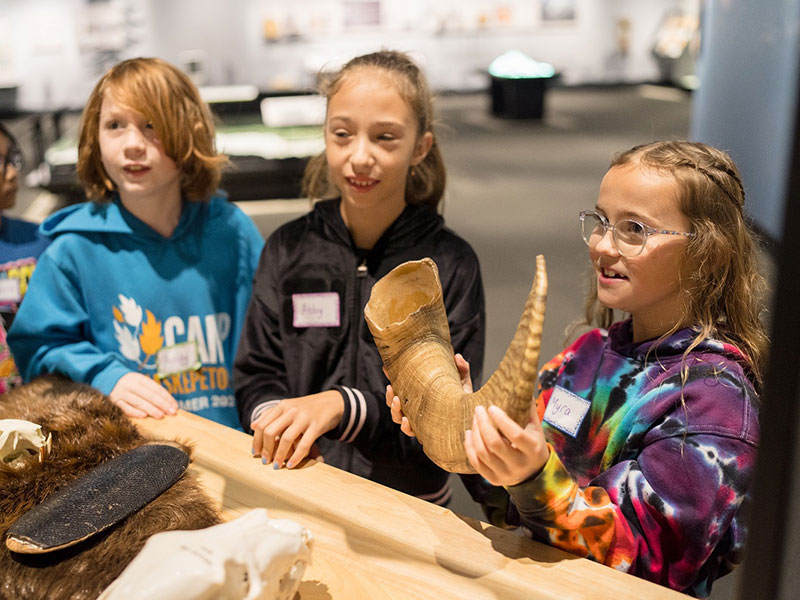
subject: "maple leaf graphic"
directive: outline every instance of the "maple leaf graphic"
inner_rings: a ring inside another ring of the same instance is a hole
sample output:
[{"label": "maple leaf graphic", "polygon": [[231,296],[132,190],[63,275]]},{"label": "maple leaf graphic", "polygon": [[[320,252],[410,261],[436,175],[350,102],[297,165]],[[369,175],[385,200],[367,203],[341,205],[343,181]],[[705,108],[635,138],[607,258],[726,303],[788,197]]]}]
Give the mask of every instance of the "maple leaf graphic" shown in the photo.
[{"label": "maple leaf graphic", "polygon": [[140,347],[134,333],[133,333],[126,327],[116,322],[112,322],[115,330],[115,337],[119,343],[120,351],[123,355],[130,360],[138,361],[140,353]]},{"label": "maple leaf graphic", "polygon": [[146,355],[144,362],[147,363],[149,357],[153,355],[160,350],[163,345],[163,338],[161,335],[161,322],[157,320],[151,311],[146,310],[146,321],[142,322],[142,332],[139,336],[139,340],[142,348]]},{"label": "maple leaf graphic", "polygon": [[139,327],[142,317],[142,309],[133,298],[128,298],[119,293],[118,297],[120,304],[121,312],[127,324],[135,328]]},{"label": "maple leaf graphic", "polygon": [[116,321],[120,322],[120,323],[124,321],[124,318],[121,312],[116,306],[112,306],[113,314]]}]

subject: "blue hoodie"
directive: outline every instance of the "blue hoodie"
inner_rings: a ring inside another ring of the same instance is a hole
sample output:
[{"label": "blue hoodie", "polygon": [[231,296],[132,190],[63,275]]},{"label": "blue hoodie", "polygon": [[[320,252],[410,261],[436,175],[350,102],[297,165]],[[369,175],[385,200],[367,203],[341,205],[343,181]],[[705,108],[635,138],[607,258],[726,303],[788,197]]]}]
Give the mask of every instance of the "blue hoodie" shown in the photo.
[{"label": "blue hoodie", "polygon": [[[180,407],[215,421],[240,429],[233,391],[231,368],[251,291],[252,279],[264,242],[253,221],[223,197],[215,196],[208,203],[186,202],[177,228],[166,239],[125,209],[117,197],[108,204],[86,203],[70,206],[50,216],[41,226],[41,232],[54,240],[40,257],[24,301],[9,333],[9,344],[25,381],[45,373],[59,373],[77,381],[88,383],[107,395],[123,375],[134,370],[155,378],[178,400]],[[188,342],[197,359],[191,367],[179,372],[165,368],[163,349]]]}]

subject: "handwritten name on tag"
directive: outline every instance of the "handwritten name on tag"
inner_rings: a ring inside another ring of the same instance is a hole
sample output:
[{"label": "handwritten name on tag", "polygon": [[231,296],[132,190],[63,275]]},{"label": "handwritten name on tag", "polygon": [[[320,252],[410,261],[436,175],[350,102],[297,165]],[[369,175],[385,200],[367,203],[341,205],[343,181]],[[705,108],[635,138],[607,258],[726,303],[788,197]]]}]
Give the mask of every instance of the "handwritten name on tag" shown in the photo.
[{"label": "handwritten name on tag", "polygon": [[575,437],[590,407],[590,402],[579,396],[557,385],[552,393],[544,415],[544,421],[564,432]]},{"label": "handwritten name on tag", "polygon": [[4,278],[0,280],[0,303],[17,303],[21,301],[20,280],[15,278]]},{"label": "handwritten name on tag", "polygon": [[323,293],[292,294],[293,312],[293,326],[297,328],[322,327],[340,327],[340,303],[339,294],[335,292],[327,292]]},{"label": "handwritten name on tag", "polygon": [[186,342],[166,347],[158,351],[156,359],[158,377],[164,377],[180,373],[199,369],[201,365],[198,355],[197,346],[195,342]]}]

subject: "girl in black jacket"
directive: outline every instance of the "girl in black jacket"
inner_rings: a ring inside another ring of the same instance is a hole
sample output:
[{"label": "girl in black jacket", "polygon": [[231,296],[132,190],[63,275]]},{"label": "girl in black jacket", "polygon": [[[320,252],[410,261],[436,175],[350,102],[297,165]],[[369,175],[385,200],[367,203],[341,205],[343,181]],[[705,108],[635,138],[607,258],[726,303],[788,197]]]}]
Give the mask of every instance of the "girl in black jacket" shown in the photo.
[{"label": "girl in black jacket", "polygon": [[[478,259],[469,244],[445,227],[436,210],[445,188],[445,169],[433,132],[432,95],[421,71],[405,54],[382,50],[350,60],[328,84],[324,153],[310,161],[304,181],[309,198],[338,197],[317,202],[310,213],[281,227],[268,239],[255,278],[253,292],[235,363],[234,378],[238,408],[243,427],[254,432],[253,452],[275,468],[296,466],[305,456],[321,454],[326,463],[444,506],[451,496],[447,473],[431,463],[416,440],[406,437],[394,426],[384,400],[387,381],[382,371],[382,362],[362,315],[373,284],[400,263],[429,256],[438,264],[454,350],[470,363],[472,383],[479,384],[484,352],[484,299]],[[491,522],[504,524],[507,497],[501,488],[493,488],[478,476],[462,476],[468,490],[483,506]]]}]

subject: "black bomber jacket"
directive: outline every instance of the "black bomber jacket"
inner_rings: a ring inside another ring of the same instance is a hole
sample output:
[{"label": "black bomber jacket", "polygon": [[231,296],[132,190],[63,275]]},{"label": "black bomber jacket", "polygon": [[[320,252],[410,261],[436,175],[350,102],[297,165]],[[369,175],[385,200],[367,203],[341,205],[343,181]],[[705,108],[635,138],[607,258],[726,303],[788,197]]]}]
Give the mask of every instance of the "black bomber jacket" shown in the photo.
[{"label": "black bomber jacket", "polygon": [[[317,202],[310,213],[280,227],[267,239],[254,280],[253,292],[239,344],[234,369],[234,383],[241,422],[247,432],[254,417],[268,402],[335,389],[342,394],[345,410],[340,424],[317,441],[326,463],[432,502],[446,504],[450,497],[448,474],[429,460],[416,439],[405,436],[393,422],[385,401],[386,378],[382,370],[382,361],[362,314],[373,284],[400,263],[430,256],[438,266],[453,348],[469,361],[475,389],[479,385],[483,363],[485,332],[484,296],[478,259],[469,244],[444,226],[443,218],[428,206],[408,206],[369,252],[356,248],[339,212],[339,199]],[[331,311],[331,303],[338,303],[338,318],[325,320],[325,326],[306,327],[296,300],[301,293],[310,303],[323,302]],[[494,488],[478,476],[461,476],[472,497],[484,506],[508,503],[503,488]]]}]

